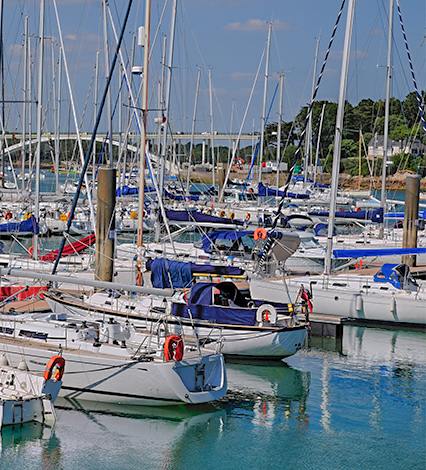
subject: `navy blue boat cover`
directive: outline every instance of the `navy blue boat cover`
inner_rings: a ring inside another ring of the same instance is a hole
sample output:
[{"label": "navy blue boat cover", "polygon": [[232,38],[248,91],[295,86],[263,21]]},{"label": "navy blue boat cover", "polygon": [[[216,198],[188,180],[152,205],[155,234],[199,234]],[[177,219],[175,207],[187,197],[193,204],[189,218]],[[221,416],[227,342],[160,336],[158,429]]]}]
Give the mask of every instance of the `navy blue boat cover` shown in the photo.
[{"label": "navy blue boat cover", "polygon": [[196,222],[214,222],[223,224],[236,225],[243,225],[244,223],[238,220],[213,216],[208,214],[204,214],[195,210],[186,211],[182,211],[166,210],[166,215],[169,220],[179,221]]},{"label": "navy blue boat cover", "polygon": [[182,288],[190,286],[192,279],[192,273],[200,272],[212,274],[233,275],[240,275],[244,273],[244,271],[237,267],[229,266],[223,266],[201,265],[195,263],[189,262],[174,261],[163,258],[156,258],[153,260],[149,259],[146,263],[146,268],[151,271],[151,278],[152,286],[156,288]]}]

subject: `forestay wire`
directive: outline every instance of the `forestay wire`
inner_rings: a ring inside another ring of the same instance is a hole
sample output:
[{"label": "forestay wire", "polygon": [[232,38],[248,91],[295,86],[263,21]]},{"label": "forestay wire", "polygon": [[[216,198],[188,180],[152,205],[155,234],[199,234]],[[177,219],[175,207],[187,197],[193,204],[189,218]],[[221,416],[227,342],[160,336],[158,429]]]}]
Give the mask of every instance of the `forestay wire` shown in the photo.
[{"label": "forestay wire", "polygon": [[263,250],[263,254],[259,263],[259,267],[263,264],[273,244],[273,239],[272,235],[275,229],[279,219],[283,205],[284,205],[288,188],[291,182],[294,171],[302,146],[303,138],[306,132],[307,127],[319,87],[325,68],[331,48],[343,10],[346,0],[343,0],[333,30],[324,59],[321,70],[318,77],[315,89],[310,102],[306,116],[303,129],[301,133],[298,145],[294,155],[293,161],[288,174],[287,180],[283,189],[283,195],[277,207],[272,224],[268,232],[268,239]]},{"label": "forestay wire", "polygon": [[399,0],[396,0],[399,18],[406,49],[407,54],[414,86],[421,118],[422,123],[425,134],[426,134],[426,125],[423,111],[421,103],[421,98],[418,89],[413,66],[410,53],[404,25],[402,17],[401,8],[400,10]]}]

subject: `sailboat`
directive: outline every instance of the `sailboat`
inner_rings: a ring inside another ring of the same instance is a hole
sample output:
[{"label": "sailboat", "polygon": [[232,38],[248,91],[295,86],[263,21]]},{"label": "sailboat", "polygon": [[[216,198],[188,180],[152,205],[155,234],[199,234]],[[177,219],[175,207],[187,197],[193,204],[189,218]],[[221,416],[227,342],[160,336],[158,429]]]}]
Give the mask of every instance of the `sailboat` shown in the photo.
[{"label": "sailboat", "polygon": [[[331,260],[333,241],[333,233],[336,204],[343,122],[343,118],[352,25],[354,10],[354,0],[350,1],[348,9],[338,108],[337,112],[331,193],[330,216],[328,225],[327,254],[324,274],[316,276],[306,276],[290,278],[284,282],[251,278],[250,285],[254,299],[261,295],[264,299],[273,301],[290,293],[294,299],[301,291],[309,291],[313,306],[310,304],[311,312],[319,314],[323,314],[366,321],[380,321],[400,324],[404,323],[426,325],[426,282],[413,279],[409,267],[405,264],[386,264],[370,275],[356,273],[339,275],[331,274]],[[388,81],[390,77],[390,64],[389,66]]]}]

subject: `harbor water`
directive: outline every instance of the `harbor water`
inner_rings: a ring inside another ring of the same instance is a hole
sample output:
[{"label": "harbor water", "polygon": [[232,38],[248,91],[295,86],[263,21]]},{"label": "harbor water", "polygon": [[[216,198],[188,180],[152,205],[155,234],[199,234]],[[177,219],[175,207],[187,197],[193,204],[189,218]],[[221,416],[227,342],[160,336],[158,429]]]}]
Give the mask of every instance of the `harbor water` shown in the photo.
[{"label": "harbor water", "polygon": [[425,332],[345,326],[341,349],[332,339],[312,338],[311,346],[278,364],[227,363],[229,392],[225,398],[208,406],[162,408],[112,407],[98,403],[81,403],[76,395],[72,400],[58,400],[56,404],[58,418],[54,428],[34,424],[5,428],[1,434],[0,470],[100,469],[107,470],[140,469],[298,469],[343,469],[424,470],[426,466],[426,337]]}]

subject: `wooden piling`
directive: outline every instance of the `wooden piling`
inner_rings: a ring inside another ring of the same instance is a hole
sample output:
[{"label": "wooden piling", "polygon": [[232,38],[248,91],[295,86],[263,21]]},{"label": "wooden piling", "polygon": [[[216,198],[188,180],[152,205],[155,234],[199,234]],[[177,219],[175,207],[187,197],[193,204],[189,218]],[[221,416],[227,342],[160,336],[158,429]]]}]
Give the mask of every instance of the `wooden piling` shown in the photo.
[{"label": "wooden piling", "polygon": [[114,265],[115,231],[115,207],[116,185],[116,170],[109,167],[101,167],[98,171],[97,206],[96,241],[95,264],[95,280],[109,282],[113,281]]},{"label": "wooden piling", "polygon": [[[417,248],[417,229],[416,220],[418,220],[419,212],[419,200],[420,180],[418,175],[407,175],[406,178],[405,203],[405,207],[403,229],[403,248]],[[402,263],[405,263],[409,266],[416,266],[416,255],[402,255]]]}]

